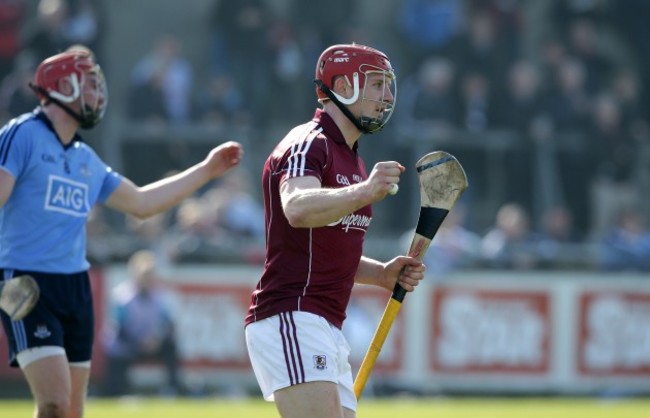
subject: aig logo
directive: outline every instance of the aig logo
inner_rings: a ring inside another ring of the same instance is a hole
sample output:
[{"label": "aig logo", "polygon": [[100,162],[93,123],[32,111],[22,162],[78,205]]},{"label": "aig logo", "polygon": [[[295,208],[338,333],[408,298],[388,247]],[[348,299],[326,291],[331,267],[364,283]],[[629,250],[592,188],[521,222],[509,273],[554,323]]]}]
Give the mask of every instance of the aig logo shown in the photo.
[{"label": "aig logo", "polygon": [[86,184],[75,182],[65,178],[57,176],[50,176],[46,196],[45,209],[79,217],[84,217],[88,215],[90,208],[88,200],[88,187]]}]

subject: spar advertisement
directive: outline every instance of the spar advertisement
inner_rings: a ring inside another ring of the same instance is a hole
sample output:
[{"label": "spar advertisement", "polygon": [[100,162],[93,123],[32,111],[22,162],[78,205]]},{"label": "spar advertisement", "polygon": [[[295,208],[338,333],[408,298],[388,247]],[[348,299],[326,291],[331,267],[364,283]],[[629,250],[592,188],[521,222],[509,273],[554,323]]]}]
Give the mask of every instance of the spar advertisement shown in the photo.
[{"label": "spar advertisement", "polygon": [[[387,384],[422,390],[481,393],[599,393],[613,390],[633,393],[650,392],[650,280],[643,276],[566,272],[477,272],[456,273],[442,281],[428,278],[414,292],[407,295],[385,341],[368,385]],[[252,291],[261,273],[260,268],[247,266],[183,266],[165,268],[161,275],[168,291],[176,325],[178,346],[185,378],[217,385],[256,385],[247,355],[243,324]],[[350,361],[355,375],[367,350],[390,296],[390,292],[369,286],[355,286],[343,330],[351,350]],[[110,320],[110,297],[112,290],[127,278],[124,265],[115,265],[93,273],[93,289],[96,298],[97,342],[93,362],[93,380],[101,380],[103,373],[102,333]],[[0,331],[0,381],[15,381],[23,377],[7,367],[6,335]],[[148,364],[133,371],[134,380],[146,381],[147,369],[159,366]]]},{"label": "spar advertisement", "polygon": [[429,367],[432,371],[459,374],[485,374],[542,375],[549,372],[551,357],[550,349],[552,325],[550,314],[550,293],[546,291],[503,290],[482,288],[474,289],[450,286],[435,289],[431,296],[431,322]]},{"label": "spar advertisement", "polygon": [[600,290],[581,293],[579,297],[579,326],[576,353],[577,371],[582,376],[597,378],[602,377],[636,377],[641,378],[650,376],[650,292]]}]

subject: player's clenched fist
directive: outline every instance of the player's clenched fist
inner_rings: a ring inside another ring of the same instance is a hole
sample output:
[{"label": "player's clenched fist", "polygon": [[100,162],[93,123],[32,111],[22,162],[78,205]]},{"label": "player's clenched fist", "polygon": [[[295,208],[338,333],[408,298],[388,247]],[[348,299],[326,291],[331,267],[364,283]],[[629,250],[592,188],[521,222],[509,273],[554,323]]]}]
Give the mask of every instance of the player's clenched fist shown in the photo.
[{"label": "player's clenched fist", "polygon": [[383,198],[394,189],[393,185],[396,185],[399,181],[400,175],[405,171],[405,167],[395,161],[387,161],[385,162],[380,162],[375,165],[367,181],[374,199],[379,200]]}]

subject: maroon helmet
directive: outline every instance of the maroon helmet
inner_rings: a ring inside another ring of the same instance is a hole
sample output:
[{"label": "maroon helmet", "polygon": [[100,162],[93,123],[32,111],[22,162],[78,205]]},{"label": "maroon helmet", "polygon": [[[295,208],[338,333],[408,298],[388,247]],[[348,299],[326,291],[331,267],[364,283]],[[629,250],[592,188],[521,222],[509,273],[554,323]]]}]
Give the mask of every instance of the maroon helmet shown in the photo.
[{"label": "maroon helmet", "polygon": [[[362,132],[371,133],[380,131],[393,113],[396,96],[396,87],[394,71],[386,54],[376,49],[355,43],[334,45],[324,50],[317,62],[315,73],[316,92],[319,101],[333,100],[337,105],[355,124]],[[391,89],[380,102],[382,113],[381,118],[374,118],[366,116],[356,117],[352,116],[346,106],[353,104],[359,100],[370,100],[365,97],[366,81],[371,74],[381,74],[385,79],[385,85],[387,89]],[[333,91],[334,81],[339,76],[345,77],[350,86],[354,88],[352,97],[346,98]]]},{"label": "maroon helmet", "polygon": [[[86,129],[91,128],[101,121],[105,112],[108,101],[108,94],[103,73],[100,67],[95,62],[91,53],[81,49],[72,49],[45,59],[38,67],[35,74],[34,81],[30,85],[40,99],[49,101],[61,107],[69,114],[79,121],[81,127]],[[87,82],[89,87],[95,89],[93,103],[87,103],[84,92]],[[79,100],[79,114],[69,106]],[[60,82],[65,79],[70,87],[62,91]]]}]

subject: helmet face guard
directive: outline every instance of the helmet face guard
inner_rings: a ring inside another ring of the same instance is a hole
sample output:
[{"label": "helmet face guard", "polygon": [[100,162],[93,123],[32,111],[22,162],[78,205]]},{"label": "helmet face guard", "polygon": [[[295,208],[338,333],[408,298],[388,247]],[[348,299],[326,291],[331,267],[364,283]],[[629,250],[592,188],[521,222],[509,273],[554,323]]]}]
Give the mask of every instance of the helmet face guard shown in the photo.
[{"label": "helmet face guard", "polygon": [[[383,53],[377,50],[366,46],[355,44],[346,44],[344,45],[335,45],[327,49],[321,54],[316,67],[315,82],[317,86],[316,91],[319,101],[332,100],[360,131],[366,133],[374,133],[380,131],[390,119],[394,110],[397,91],[396,78],[388,57]],[[377,110],[371,115],[354,116],[347,107],[360,100],[374,102]],[[346,81],[353,89],[353,93],[350,98],[346,98],[333,91],[334,82],[339,77],[344,77]],[[380,83],[383,90],[381,97],[376,98],[370,92],[369,84]]]},{"label": "helmet face guard", "polygon": [[34,80],[30,85],[41,100],[45,100],[53,103],[60,107],[79,122],[81,128],[89,129],[97,125],[103,118],[108,102],[108,93],[103,72],[87,51],[71,50],[51,57],[42,62],[37,69]]}]

